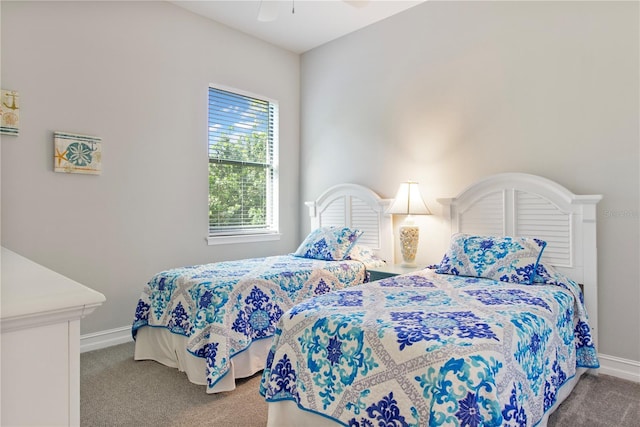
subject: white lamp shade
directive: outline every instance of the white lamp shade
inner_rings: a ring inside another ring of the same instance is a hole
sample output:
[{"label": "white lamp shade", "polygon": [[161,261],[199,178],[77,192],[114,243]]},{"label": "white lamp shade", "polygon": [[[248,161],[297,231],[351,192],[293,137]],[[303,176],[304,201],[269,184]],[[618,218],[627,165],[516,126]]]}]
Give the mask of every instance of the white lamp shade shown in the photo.
[{"label": "white lamp shade", "polygon": [[409,181],[407,182],[401,183],[393,202],[386,212],[390,214],[409,215],[431,215],[430,211],[426,205],[421,195],[417,182]]}]

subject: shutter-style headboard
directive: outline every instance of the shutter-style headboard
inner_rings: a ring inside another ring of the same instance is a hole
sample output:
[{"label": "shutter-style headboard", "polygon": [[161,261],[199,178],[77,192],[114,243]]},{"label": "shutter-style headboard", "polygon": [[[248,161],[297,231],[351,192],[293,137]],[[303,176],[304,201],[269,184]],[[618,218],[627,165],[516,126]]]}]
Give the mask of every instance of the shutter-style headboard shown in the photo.
[{"label": "shutter-style headboard", "polygon": [[506,235],[538,238],[546,241],[547,245],[543,253],[542,262],[550,264],[584,286],[585,304],[591,320],[594,341],[597,341],[597,278],[596,205],[602,199],[602,195],[576,195],[557,183],[543,177],[520,173],[505,173],[490,176],[477,182],[460,193],[457,197],[437,200],[445,207],[445,215],[451,219],[451,233],[460,232],[481,235]]},{"label": "shutter-style headboard", "polygon": [[381,258],[389,261],[393,260],[393,233],[391,216],[384,213],[392,200],[380,198],[373,190],[357,184],[339,184],[328,189],[324,192],[314,201],[304,202],[309,209],[312,229],[325,226],[346,226],[359,229],[364,232],[358,242],[368,246],[376,251]]}]

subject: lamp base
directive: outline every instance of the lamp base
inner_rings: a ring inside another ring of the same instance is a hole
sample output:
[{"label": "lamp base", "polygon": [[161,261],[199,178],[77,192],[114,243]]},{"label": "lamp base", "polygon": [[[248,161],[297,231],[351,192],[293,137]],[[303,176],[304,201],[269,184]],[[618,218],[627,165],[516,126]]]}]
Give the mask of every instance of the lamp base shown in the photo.
[{"label": "lamp base", "polygon": [[399,265],[402,267],[417,267],[417,264],[415,262],[411,262],[407,263],[408,262],[403,262]]},{"label": "lamp base", "polygon": [[416,265],[415,260],[419,238],[419,226],[411,224],[413,225],[401,225],[399,230],[400,234],[401,250],[403,261],[402,266],[411,267],[415,267]]}]

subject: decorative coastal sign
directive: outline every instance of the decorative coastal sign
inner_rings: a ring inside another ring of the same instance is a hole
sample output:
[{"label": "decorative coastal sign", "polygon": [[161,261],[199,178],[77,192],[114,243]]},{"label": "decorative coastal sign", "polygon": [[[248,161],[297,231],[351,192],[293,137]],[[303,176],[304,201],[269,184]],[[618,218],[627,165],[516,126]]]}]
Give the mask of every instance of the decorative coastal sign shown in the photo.
[{"label": "decorative coastal sign", "polygon": [[101,173],[101,138],[92,136],[80,135],[63,132],[54,132],[54,172],[90,174],[96,175]]},{"label": "decorative coastal sign", "polygon": [[1,119],[0,126],[0,133],[10,135],[19,135],[19,110],[20,106],[19,101],[19,94],[15,91],[2,89],[0,92],[0,115]]}]

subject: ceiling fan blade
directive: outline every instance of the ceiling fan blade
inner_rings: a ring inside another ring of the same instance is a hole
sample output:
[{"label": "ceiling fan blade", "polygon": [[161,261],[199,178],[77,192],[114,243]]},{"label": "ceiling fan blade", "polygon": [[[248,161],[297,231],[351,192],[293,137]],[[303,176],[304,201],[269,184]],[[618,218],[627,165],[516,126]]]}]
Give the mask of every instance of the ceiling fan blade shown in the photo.
[{"label": "ceiling fan blade", "polygon": [[263,22],[270,22],[275,21],[278,15],[278,1],[261,0],[259,8],[257,17],[258,21]]}]

